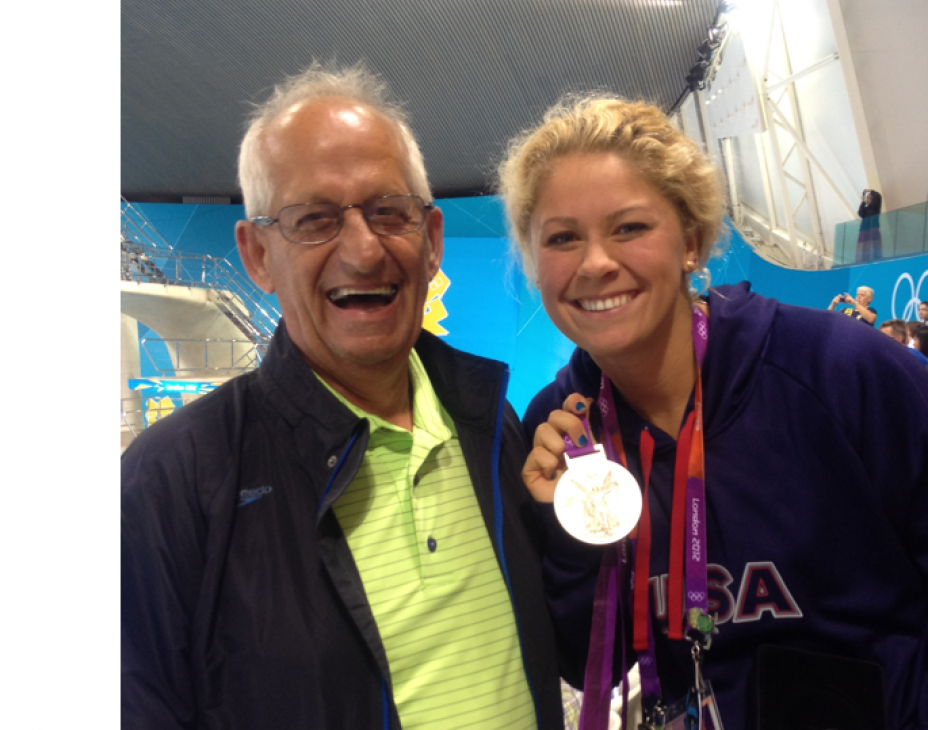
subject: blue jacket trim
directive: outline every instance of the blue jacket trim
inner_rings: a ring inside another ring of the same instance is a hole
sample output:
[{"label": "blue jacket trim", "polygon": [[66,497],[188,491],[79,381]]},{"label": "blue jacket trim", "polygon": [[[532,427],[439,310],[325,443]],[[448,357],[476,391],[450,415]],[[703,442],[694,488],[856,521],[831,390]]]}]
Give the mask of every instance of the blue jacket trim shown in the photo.
[{"label": "blue jacket trim", "polygon": [[317,506],[317,512],[321,509],[327,495],[345,460],[358,436],[357,430],[353,435],[337,464],[326,486],[322,496]]},{"label": "blue jacket trim", "polygon": [[390,726],[390,709],[387,688],[385,678],[382,678],[382,694],[383,716],[383,730],[389,730]]},{"label": "blue jacket trim", "polygon": [[503,516],[501,487],[499,477],[499,465],[501,454],[502,426],[505,410],[505,398],[509,375],[509,370],[507,367],[504,372],[500,390],[492,448],[492,473],[494,516],[494,528],[504,579],[512,598],[512,594],[503,540]]}]

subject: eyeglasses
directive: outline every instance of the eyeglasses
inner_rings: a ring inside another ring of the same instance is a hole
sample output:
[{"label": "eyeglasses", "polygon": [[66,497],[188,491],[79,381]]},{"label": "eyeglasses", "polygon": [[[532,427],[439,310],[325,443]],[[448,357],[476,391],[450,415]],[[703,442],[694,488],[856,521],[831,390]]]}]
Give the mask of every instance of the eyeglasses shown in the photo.
[{"label": "eyeglasses", "polygon": [[433,203],[427,204],[417,195],[392,195],[369,199],[363,203],[343,206],[327,203],[305,203],[286,206],[280,209],[277,219],[264,216],[252,217],[251,222],[258,227],[267,227],[279,222],[281,235],[289,241],[298,244],[317,245],[331,241],[340,233],[344,222],[344,211],[357,207],[373,234],[389,236],[408,234],[419,230],[424,224],[427,212],[435,207]]}]

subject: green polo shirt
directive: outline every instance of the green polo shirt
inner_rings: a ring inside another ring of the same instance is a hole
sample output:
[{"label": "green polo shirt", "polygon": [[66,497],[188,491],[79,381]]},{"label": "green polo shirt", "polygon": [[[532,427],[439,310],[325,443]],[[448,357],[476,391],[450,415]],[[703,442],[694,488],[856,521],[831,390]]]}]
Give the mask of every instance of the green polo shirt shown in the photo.
[{"label": "green polo shirt", "polygon": [[359,472],[334,507],[356,563],[386,651],[400,720],[405,730],[420,728],[504,730],[536,728],[534,706],[525,676],[511,602],[475,496],[453,422],[437,398],[416,352],[410,354],[414,428],[411,433],[361,410],[334,393],[353,413],[370,420],[371,438]]}]

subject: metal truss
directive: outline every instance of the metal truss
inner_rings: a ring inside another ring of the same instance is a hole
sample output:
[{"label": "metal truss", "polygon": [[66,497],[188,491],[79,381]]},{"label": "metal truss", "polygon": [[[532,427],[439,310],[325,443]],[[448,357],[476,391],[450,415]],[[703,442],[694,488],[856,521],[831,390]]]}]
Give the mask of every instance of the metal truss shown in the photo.
[{"label": "metal truss", "polygon": [[[780,246],[793,268],[818,269],[829,268],[834,253],[824,239],[813,177],[824,183],[852,218],[856,216],[856,210],[844,196],[806,143],[795,86],[795,81],[838,61],[837,51],[797,72],[793,71],[778,1],[774,2],[773,15],[763,68],[757,76],[757,85],[772,155],[767,155],[761,135],[755,136],[765,195],[766,215],[758,211],[749,211],[752,225],[768,245]],[[776,42],[783,62],[779,69],[771,68],[771,57]],[[779,217],[773,195],[774,185],[778,188],[783,210]],[[794,156],[798,162],[799,177],[787,169]],[[811,224],[811,230],[800,222],[803,211]]]}]

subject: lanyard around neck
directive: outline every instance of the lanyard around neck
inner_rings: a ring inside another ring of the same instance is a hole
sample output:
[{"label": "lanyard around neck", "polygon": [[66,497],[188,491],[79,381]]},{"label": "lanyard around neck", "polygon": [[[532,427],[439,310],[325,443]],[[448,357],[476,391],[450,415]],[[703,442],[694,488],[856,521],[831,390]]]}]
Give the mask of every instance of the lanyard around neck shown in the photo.
[{"label": "lanyard around neck", "polygon": [[[687,417],[678,439],[672,501],[668,598],[669,639],[684,639],[683,608],[706,612],[708,607],[703,432],[703,412],[701,372],[708,341],[708,317],[694,305],[692,332],[697,368],[694,409]],[[633,587],[633,648],[638,652],[643,694],[650,698],[660,697],[660,685],[657,677],[653,635],[648,604],[651,542],[650,517],[648,494],[654,442],[646,426],[640,434],[639,449],[643,482],[643,509],[638,525],[630,538],[632,549],[630,583]],[[594,711],[592,704],[598,701],[608,711],[608,693],[601,688],[611,687],[611,650],[606,661],[599,645],[608,638],[596,628],[615,623],[618,585],[619,566],[625,563],[625,540],[615,546],[622,556],[618,560],[604,558],[594,601],[593,629],[584,685],[591,682],[600,689],[587,707],[585,700],[581,720],[581,728],[601,727],[595,719],[603,716],[602,711]],[[607,457],[627,467],[611,383],[603,373],[598,402],[604,428],[608,437],[603,439]],[[608,571],[613,577],[604,579],[603,571]],[[623,702],[623,728],[627,702]],[[615,595],[599,595],[605,591]],[[684,596],[684,565],[686,591]],[[625,676],[623,655],[623,681]]]},{"label": "lanyard around neck", "polygon": [[[678,641],[684,638],[683,608],[707,611],[707,564],[705,558],[705,501],[702,386],[701,371],[708,340],[708,321],[706,315],[694,305],[692,332],[697,368],[693,411],[686,418],[678,439],[676,463],[674,472],[670,540],[668,603],[669,637]],[[644,491],[642,515],[633,538],[637,539],[633,576],[643,576],[644,580],[635,582],[635,599],[634,648],[639,652],[647,649],[647,612],[650,551],[651,544],[649,503],[647,497],[653,453],[653,439],[646,426],[641,433],[639,447]],[[611,384],[603,373],[599,401],[604,427],[609,436],[604,442],[608,458],[625,464],[625,456]]]}]

